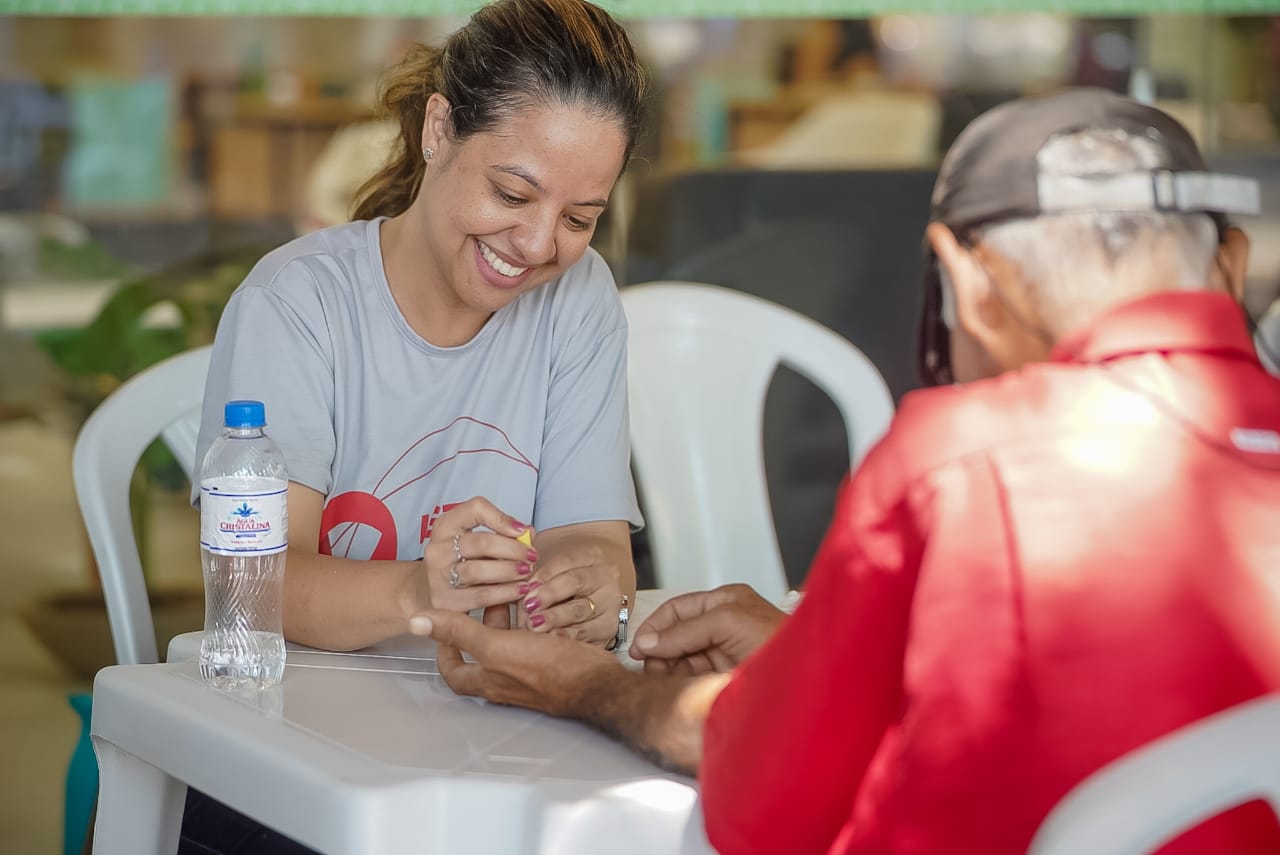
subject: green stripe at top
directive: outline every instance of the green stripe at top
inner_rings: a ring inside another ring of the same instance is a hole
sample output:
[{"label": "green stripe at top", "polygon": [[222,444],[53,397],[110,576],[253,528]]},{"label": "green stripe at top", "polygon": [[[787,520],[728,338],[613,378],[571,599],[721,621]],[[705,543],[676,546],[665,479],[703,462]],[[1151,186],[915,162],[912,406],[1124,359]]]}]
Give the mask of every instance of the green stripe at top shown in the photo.
[{"label": "green stripe at top", "polygon": [[[1013,12],[1060,12],[1087,15],[1138,16],[1156,14],[1250,15],[1280,13],[1280,0],[600,0],[600,4],[621,18],[699,17],[704,18],[771,17],[856,17],[897,12],[967,14]],[[0,0],[0,14],[101,16],[110,15],[156,16],[383,16],[416,17],[467,14],[484,4],[478,0]]]}]

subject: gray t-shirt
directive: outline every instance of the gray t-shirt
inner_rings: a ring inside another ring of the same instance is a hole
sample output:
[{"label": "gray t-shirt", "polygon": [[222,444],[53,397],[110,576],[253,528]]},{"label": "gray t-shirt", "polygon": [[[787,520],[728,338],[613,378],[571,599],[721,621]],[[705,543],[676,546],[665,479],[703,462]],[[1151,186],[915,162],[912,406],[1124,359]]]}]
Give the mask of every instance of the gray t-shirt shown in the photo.
[{"label": "gray t-shirt", "polygon": [[197,462],[221,428],[223,403],[236,398],[264,401],[268,433],[283,450],[290,479],[325,494],[320,551],[344,557],[409,560],[420,556],[436,517],[471,496],[485,496],[506,512],[541,529],[588,521],[619,520],[642,525],[630,472],[626,374],[626,323],[612,275],[593,250],[563,275],[496,312],[472,340],[458,347],[436,347],[414,333],[393,300],[382,264],[379,220],[354,222],[306,235],[264,256],[232,296],[219,325],[205,393]]}]

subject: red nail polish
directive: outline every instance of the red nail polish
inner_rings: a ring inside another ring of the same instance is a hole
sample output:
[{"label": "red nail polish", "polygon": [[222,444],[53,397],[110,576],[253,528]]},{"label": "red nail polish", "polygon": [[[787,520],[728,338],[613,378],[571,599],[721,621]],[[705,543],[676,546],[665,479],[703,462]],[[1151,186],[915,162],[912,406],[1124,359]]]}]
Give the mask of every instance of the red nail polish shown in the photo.
[{"label": "red nail polish", "polygon": [[518,587],[518,593],[523,596],[529,593],[530,589],[530,585],[526,583],[521,583]]},{"label": "red nail polish", "polygon": [[527,558],[529,562],[536,562],[538,559],[538,554],[535,550],[531,549],[527,553]]},{"label": "red nail polish", "polygon": [[532,580],[529,584],[530,591],[537,589],[541,584],[541,580]]},{"label": "red nail polish", "polygon": [[530,625],[535,628],[541,626],[545,621],[545,615],[533,615],[530,619]]},{"label": "red nail polish", "polygon": [[518,521],[512,521],[513,530],[516,534],[520,534],[524,532],[528,527],[525,523]]},{"label": "red nail polish", "polygon": [[528,575],[532,572],[532,568],[529,564],[521,562],[517,566],[517,573],[520,575]]},{"label": "red nail polish", "polygon": [[535,598],[526,599],[524,606],[527,612],[533,612],[537,610],[541,604],[539,599]]}]

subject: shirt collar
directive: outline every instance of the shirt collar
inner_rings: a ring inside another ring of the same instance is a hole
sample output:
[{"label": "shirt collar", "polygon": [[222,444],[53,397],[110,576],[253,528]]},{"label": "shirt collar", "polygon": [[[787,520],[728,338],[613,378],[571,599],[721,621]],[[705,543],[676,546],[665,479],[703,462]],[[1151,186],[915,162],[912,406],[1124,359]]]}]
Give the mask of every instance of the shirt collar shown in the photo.
[{"label": "shirt collar", "polygon": [[1231,296],[1220,292],[1192,291],[1167,291],[1128,301],[1107,312],[1090,326],[1060,340],[1051,353],[1051,360],[1061,362],[1097,363],[1124,356],[1155,352],[1191,351],[1212,352],[1257,359],[1252,339],[1242,309]]}]

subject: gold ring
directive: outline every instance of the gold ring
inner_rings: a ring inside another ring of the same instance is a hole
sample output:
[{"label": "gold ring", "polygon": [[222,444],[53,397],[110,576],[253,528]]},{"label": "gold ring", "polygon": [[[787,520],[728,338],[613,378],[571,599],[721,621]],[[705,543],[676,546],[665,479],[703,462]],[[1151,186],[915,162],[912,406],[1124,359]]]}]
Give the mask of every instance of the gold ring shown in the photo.
[{"label": "gold ring", "polygon": [[591,620],[595,617],[597,613],[597,607],[592,598],[588,596],[584,598],[591,609]]}]

